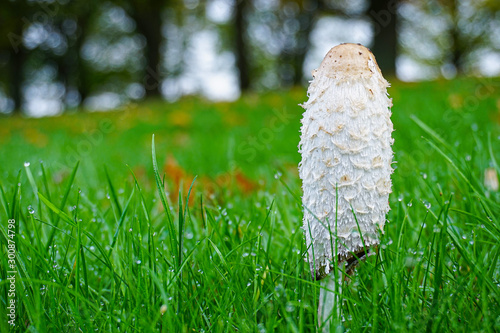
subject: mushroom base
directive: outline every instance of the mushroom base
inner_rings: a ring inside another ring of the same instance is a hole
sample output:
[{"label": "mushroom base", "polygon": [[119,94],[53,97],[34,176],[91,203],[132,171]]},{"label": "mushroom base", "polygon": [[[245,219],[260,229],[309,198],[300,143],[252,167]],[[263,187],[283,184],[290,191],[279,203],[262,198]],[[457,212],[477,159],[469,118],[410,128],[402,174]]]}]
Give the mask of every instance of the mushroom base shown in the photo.
[{"label": "mushroom base", "polygon": [[[352,254],[348,257],[342,260],[339,255],[339,266],[341,266],[344,261],[346,275],[353,275],[355,269],[359,264],[360,262],[364,261],[369,257],[375,255],[379,247],[375,247],[369,248],[365,251],[363,250]],[[323,279],[330,274],[334,266],[330,265],[328,268],[324,266],[316,270],[316,275],[312,277],[317,281],[318,281]]]}]

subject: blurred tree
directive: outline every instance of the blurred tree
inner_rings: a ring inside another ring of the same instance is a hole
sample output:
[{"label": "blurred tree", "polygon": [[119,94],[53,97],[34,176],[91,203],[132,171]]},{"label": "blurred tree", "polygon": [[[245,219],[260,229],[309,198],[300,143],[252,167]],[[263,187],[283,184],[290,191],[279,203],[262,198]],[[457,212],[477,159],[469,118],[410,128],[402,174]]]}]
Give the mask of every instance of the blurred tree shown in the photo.
[{"label": "blurred tree", "polygon": [[378,0],[356,1],[340,0],[336,1],[322,0],[318,0],[319,8],[321,12],[331,15],[345,17],[353,19],[367,19],[371,22],[373,29],[373,40],[370,48],[377,60],[379,66],[384,74],[391,76],[395,75],[398,44],[398,15],[397,11],[401,0]]},{"label": "blurred tree", "polygon": [[[24,79],[24,67],[27,57],[27,51],[23,43],[23,33],[25,25],[23,18],[28,17],[32,14],[32,6],[25,1],[19,0],[17,1],[7,1],[3,2],[0,12],[0,53],[4,64],[1,69],[7,79],[5,84],[8,88],[6,92],[10,95],[14,103],[14,112],[20,112],[23,101],[22,87]],[[20,13],[24,13],[22,17]]]},{"label": "blurred tree", "polygon": [[398,41],[397,34],[398,17],[397,10],[399,0],[371,0],[368,13],[374,27],[374,38],[371,50],[374,54],[380,68],[385,75],[394,76],[396,72],[396,62]]},{"label": "blurred tree", "polygon": [[303,67],[305,58],[310,49],[310,35],[319,12],[318,9],[320,0],[280,0],[275,2],[253,1],[252,10],[247,10],[246,16],[247,28],[247,48],[246,57],[251,60],[246,62],[250,68],[252,87],[257,90],[262,89],[266,90],[303,84]]},{"label": "blurred tree", "polygon": [[144,72],[143,82],[147,97],[157,97],[161,95],[159,88],[162,80],[161,51],[161,47],[164,40],[162,29],[162,14],[166,6],[173,2],[170,0],[123,0],[119,2],[127,12],[129,16],[133,18],[137,26],[137,30],[146,40],[145,52],[146,64]]},{"label": "blurred tree", "polygon": [[[339,17],[356,20],[370,20],[373,27],[374,39],[371,47],[384,73],[391,75],[395,74],[397,48],[398,43],[397,26],[397,8],[399,4],[399,0],[364,1],[332,0],[279,0],[277,5],[255,1],[255,12],[251,12],[248,19],[252,37],[252,64],[252,75],[261,77],[260,81],[266,80],[265,85],[286,87],[303,84],[304,63],[307,53],[311,48],[311,34],[317,21],[324,16]],[[270,73],[268,63],[273,63],[276,68]],[[259,30],[259,34],[266,34],[265,38],[252,33]],[[277,76],[277,83],[274,83],[273,75]]]},{"label": "blurred tree", "polygon": [[498,50],[499,41],[497,32],[500,27],[500,21],[498,17],[500,13],[500,2],[492,0],[475,1],[471,0],[430,0],[425,2],[403,2],[402,15],[404,22],[404,29],[402,29],[403,51],[407,57],[422,65],[425,70],[435,76],[442,75],[446,77],[452,77],[456,75],[475,73],[479,72],[480,62],[483,55],[494,50]]},{"label": "blurred tree", "polygon": [[320,1],[318,0],[302,0],[282,1],[280,14],[282,25],[282,46],[280,54],[280,69],[279,73],[281,80],[283,86],[301,85],[303,80],[303,66],[306,55],[310,48],[310,34],[314,26]]},{"label": "blurred tree", "polygon": [[450,61],[453,65],[457,74],[462,75],[466,70],[466,66],[471,59],[468,59],[472,52],[491,43],[490,33],[491,24],[496,18],[496,14],[500,6],[497,1],[479,1],[439,0],[440,4],[449,13],[450,21],[449,19],[448,33],[451,39]]},{"label": "blurred tree", "polygon": [[[64,84],[66,94],[73,89],[79,92],[81,97],[75,99],[74,104],[78,104],[78,100],[83,101],[87,94],[89,87],[87,78],[90,68],[83,68],[83,62],[80,56],[80,51],[82,46],[89,17],[96,7],[95,1],[76,0],[63,4],[55,3],[49,4],[42,1],[25,1],[21,0],[13,1],[9,0],[4,3],[0,12],[0,53],[7,58],[8,84],[10,88],[8,92],[14,103],[16,112],[20,111],[23,103],[23,88],[27,67],[35,71],[41,69],[44,65],[55,66],[58,74],[57,79]],[[26,31],[31,31],[30,35],[26,36]]]},{"label": "blurred tree", "polygon": [[61,35],[65,38],[67,47],[65,52],[54,57],[58,67],[59,80],[64,84],[66,95],[78,92],[79,97],[75,100],[69,101],[70,107],[74,107],[83,102],[87,98],[91,91],[91,86],[90,79],[92,68],[86,63],[81,55],[82,48],[86,37],[88,36],[90,20],[98,11],[99,7],[96,0],[76,0],[65,3],[58,10],[57,15],[54,19],[54,23]]},{"label": "blurred tree", "polygon": [[[68,72],[72,71],[76,79],[74,83],[80,96],[80,102],[82,102],[88,97],[90,90],[89,74],[92,70],[92,68],[86,64],[81,54],[82,48],[89,31],[89,20],[96,12],[98,8],[98,3],[94,0],[86,0],[82,1],[75,1],[67,3],[72,5],[71,11],[74,16],[62,22],[62,30],[68,35],[69,43],[69,48],[67,53],[66,62],[68,66]],[[73,23],[75,28],[73,31]]]},{"label": "blurred tree", "polygon": [[248,43],[246,34],[248,30],[247,19],[249,1],[241,0],[236,0],[234,7],[234,46],[235,44],[234,50],[236,58],[236,63],[238,71],[239,83],[240,91],[244,92],[250,89],[250,67],[247,46]]}]

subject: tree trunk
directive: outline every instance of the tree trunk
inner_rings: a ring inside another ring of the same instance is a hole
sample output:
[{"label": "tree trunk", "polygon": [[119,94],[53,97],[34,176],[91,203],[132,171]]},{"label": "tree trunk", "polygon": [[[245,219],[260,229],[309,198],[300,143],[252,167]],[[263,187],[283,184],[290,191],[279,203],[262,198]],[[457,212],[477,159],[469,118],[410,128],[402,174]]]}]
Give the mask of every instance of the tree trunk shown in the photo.
[{"label": "tree trunk", "polygon": [[455,26],[453,29],[452,34],[453,48],[451,56],[452,64],[454,65],[456,72],[457,76],[463,74],[464,70],[463,65],[463,53],[460,47],[460,42],[458,32]]},{"label": "tree trunk", "polygon": [[84,60],[80,54],[87,34],[88,20],[85,18],[79,18],[78,23],[79,27],[79,31],[77,33],[74,49],[76,60],[75,72],[76,74],[76,87],[80,96],[80,105],[83,105],[84,101],[89,95],[91,90],[90,83],[88,79],[87,71],[90,70],[86,65]]},{"label": "tree trunk", "polygon": [[11,92],[11,96],[14,102],[14,113],[21,113],[22,111],[23,95],[22,91],[24,79],[24,75],[23,74],[26,57],[26,52],[22,46],[17,49],[17,52],[11,49],[10,64],[10,78]]},{"label": "tree trunk", "polygon": [[293,66],[295,74],[293,80],[293,84],[297,86],[303,84],[303,67],[305,59],[307,52],[310,48],[310,35],[312,31],[314,24],[316,11],[319,6],[318,0],[311,0],[306,2],[308,8],[302,8],[298,16],[299,24],[300,29],[297,35],[297,49],[295,53],[294,62]]},{"label": "tree trunk", "polygon": [[245,36],[247,29],[245,18],[246,12],[246,5],[248,1],[244,0],[236,0],[234,21],[235,27],[235,48],[236,62],[239,73],[239,85],[242,92],[249,90],[250,86],[249,63],[248,59],[247,44],[246,38]]},{"label": "tree trunk", "polygon": [[281,50],[278,63],[277,63],[279,79],[280,79],[280,88],[290,88],[293,84],[295,77],[296,71],[297,69],[295,65],[295,57],[294,50],[288,49],[286,48]]},{"label": "tree trunk", "polygon": [[391,76],[395,75],[396,69],[397,46],[398,42],[397,33],[397,7],[400,0],[371,0],[368,14],[374,25],[374,42],[371,49],[375,56],[379,66],[384,75]]},{"label": "tree trunk", "polygon": [[454,65],[457,75],[462,75],[464,70],[463,65],[463,55],[465,52],[463,49],[462,44],[460,38],[460,33],[458,24],[459,16],[457,5],[458,5],[456,0],[452,0],[450,3],[450,9],[452,17],[451,36],[453,46],[451,57],[452,64]]},{"label": "tree trunk", "polygon": [[[303,65],[307,52],[310,48],[310,43],[309,39],[313,26],[315,17],[315,13],[318,7],[318,0],[305,0],[299,11],[293,19],[297,24],[299,28],[298,31],[293,34],[287,35],[284,46],[281,51],[279,59],[278,69],[281,81],[281,87],[287,87],[301,85],[304,76],[303,73]],[[289,21],[291,18],[287,18]]]},{"label": "tree trunk", "polygon": [[163,7],[161,1],[150,1],[142,3],[135,4],[133,9],[134,13],[130,13],[136,22],[138,31],[145,37],[146,41],[145,55],[146,59],[146,65],[143,82],[147,97],[161,97],[160,88],[162,78],[161,71],[161,54],[162,32],[162,13]]}]

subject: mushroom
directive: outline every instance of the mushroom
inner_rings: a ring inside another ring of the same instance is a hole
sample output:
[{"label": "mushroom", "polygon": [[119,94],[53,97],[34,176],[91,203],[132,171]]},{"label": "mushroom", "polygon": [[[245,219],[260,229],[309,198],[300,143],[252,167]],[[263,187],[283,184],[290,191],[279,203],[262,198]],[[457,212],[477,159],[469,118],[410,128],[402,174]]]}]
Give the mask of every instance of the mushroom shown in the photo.
[{"label": "mushroom", "polygon": [[497,174],[496,169],[492,167],[491,167],[485,170],[484,184],[487,190],[492,191],[498,191],[499,187],[499,182]]},{"label": "mushroom", "polygon": [[302,158],[299,167],[299,174],[302,181],[304,214],[303,227],[308,248],[308,258],[312,275],[317,280],[322,280],[318,313],[319,320],[325,331],[329,331],[329,318],[333,316],[335,307],[340,316],[339,296],[343,273],[351,271],[359,260],[366,258],[379,243],[379,233],[383,231],[386,215],[390,208],[388,200],[392,185],[391,181],[393,152],[391,147],[393,126],[390,119],[392,102],[387,93],[388,82],[384,78],[371,51],[360,44],[341,44],[330,50],[317,70],[313,71],[313,78],[308,89],[308,101],[302,105],[304,109],[299,148]]}]

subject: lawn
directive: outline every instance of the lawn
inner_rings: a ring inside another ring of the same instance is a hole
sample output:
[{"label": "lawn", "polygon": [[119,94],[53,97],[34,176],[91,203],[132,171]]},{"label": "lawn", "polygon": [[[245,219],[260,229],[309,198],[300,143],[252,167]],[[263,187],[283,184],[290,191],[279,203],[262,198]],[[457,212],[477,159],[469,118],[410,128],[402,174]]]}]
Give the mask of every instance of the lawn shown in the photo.
[{"label": "lawn", "polygon": [[[297,169],[300,158],[297,149],[302,109],[297,105],[307,99],[304,88],[285,92],[246,95],[233,103],[210,103],[192,96],[172,104],[156,101],[128,105],[117,111],[102,113],[71,113],[52,118],[28,119],[17,117],[0,117],[0,237],[2,257],[0,268],[0,332],[10,331],[7,305],[15,299],[15,331],[24,332],[316,332],[319,285],[310,276],[302,230],[301,192]],[[395,170],[388,219],[377,254],[360,265],[353,277],[344,282],[342,312],[337,324],[339,331],[490,332],[500,331],[500,194],[485,174],[500,173],[500,79],[459,79],[411,84],[395,82],[389,92],[393,98]],[[16,268],[15,297],[10,295],[8,239],[16,244]]]}]

